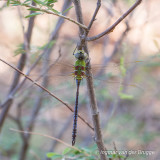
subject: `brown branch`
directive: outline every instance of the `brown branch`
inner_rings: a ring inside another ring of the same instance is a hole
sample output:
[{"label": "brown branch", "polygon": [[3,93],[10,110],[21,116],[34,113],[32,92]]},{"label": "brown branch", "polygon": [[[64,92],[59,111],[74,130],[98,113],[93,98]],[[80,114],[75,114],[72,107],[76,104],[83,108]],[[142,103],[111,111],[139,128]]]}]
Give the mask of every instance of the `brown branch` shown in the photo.
[{"label": "brown branch", "polygon": [[[74,112],[72,108],[70,107],[72,106],[70,106],[66,103],[62,101],[62,100],[55,96],[55,95],[45,88],[38,83],[33,80],[28,76],[26,75],[18,69],[5,61],[0,58],[0,62],[1,61],[15,70],[24,76],[33,83],[37,86],[44,90],[46,92],[53,97],[66,106],[70,111]],[[81,117],[83,116],[78,115],[78,116],[90,129],[94,130],[94,128],[83,118]]]},{"label": "brown branch", "polygon": [[[126,24],[126,28],[122,34],[121,34],[119,38],[115,43],[114,47],[111,53],[109,54],[110,56],[106,58],[107,57],[103,57],[103,59],[102,66],[104,66],[108,66],[107,65],[113,58],[117,53],[119,48],[120,48],[121,45],[124,39],[131,28],[130,27],[128,23],[128,21],[126,21],[125,24]],[[103,68],[97,73],[96,77],[98,77],[102,75],[104,71],[104,68],[102,67]],[[104,49],[102,50],[106,51],[105,50],[107,46],[108,45],[104,44]]]},{"label": "brown branch", "polygon": [[142,1],[143,0],[138,0],[129,8],[130,9],[126,11],[117,21],[103,32],[93,37],[89,37],[88,36],[87,41],[93,41],[98,39],[102,37],[107,34],[108,34],[113,31],[118,24],[132,12]]},{"label": "brown branch", "polygon": [[[35,101],[34,107],[33,108],[32,115],[30,117],[29,121],[25,130],[29,131],[33,131],[35,125],[36,117],[37,117],[42,106],[43,98],[44,98],[43,95],[44,90],[40,88],[38,88],[38,95]],[[31,136],[32,135],[28,134],[25,137],[25,141],[24,139],[20,154],[19,160],[25,160],[26,158],[27,152],[30,146],[30,142]],[[43,80],[41,85],[46,88],[47,88],[48,84],[48,76],[46,74],[43,76]],[[43,63],[42,72],[43,74],[46,69],[47,67],[48,69],[48,64],[47,60],[44,60]],[[51,52],[45,55],[46,58],[50,58],[50,56]]]},{"label": "brown branch", "polygon": [[97,6],[92,18],[88,26],[88,30],[90,30],[92,26],[94,21],[95,21],[96,16],[101,6],[101,0],[98,0],[97,2]]},{"label": "brown branch", "polygon": [[[35,125],[35,121],[38,114],[42,106],[43,96],[44,89],[39,88],[38,93],[39,93],[37,99],[36,99],[33,111],[28,124],[25,130],[32,131]],[[47,60],[43,60],[42,74],[39,78],[43,76],[43,80],[42,85],[43,87],[47,88],[48,84],[48,76],[47,74],[50,67]],[[24,160],[26,157],[27,152],[30,146],[30,140],[31,136],[30,135],[26,135],[25,139],[27,140],[23,141],[23,144],[20,155],[20,160]],[[57,22],[56,26],[53,31],[49,40],[48,44],[53,40],[57,39],[57,38],[59,34],[60,29],[64,21],[64,19],[60,18],[59,19]],[[50,56],[54,47],[54,45],[51,46],[53,47],[45,48],[42,54],[43,55],[44,55],[46,59],[50,59]],[[62,11],[68,8],[72,1],[68,0],[64,3]],[[58,61],[61,55],[60,50],[59,52],[59,56],[56,61]],[[25,82],[25,79],[24,80]]]},{"label": "brown branch", "polygon": [[43,8],[33,6],[28,4],[21,3],[21,5],[27,7],[36,9],[43,12],[57,16],[63,18],[76,24],[80,27],[86,30],[87,30],[87,27],[84,25],[72,19],[61,14],[57,14],[53,12],[46,9],[41,9]]},{"label": "brown branch", "polygon": [[120,156],[116,147],[116,145],[114,141],[113,144],[115,152],[118,154],[118,159],[121,160],[122,160]]},{"label": "brown branch", "polygon": [[[13,102],[13,94],[12,94],[16,89],[19,85],[20,75],[18,72],[15,72],[14,78],[10,88],[10,90],[8,94],[7,98],[3,104],[1,105],[2,111],[0,115],[0,133],[2,128],[2,127],[4,123],[6,117],[11,106]],[[28,50],[29,43],[30,43],[31,36],[30,32],[31,33],[33,28],[34,22],[35,17],[31,17],[29,21],[30,28],[28,25],[28,30],[26,36],[24,34],[24,46],[23,46],[25,51],[26,51],[23,55],[22,53],[18,64],[18,69],[22,71],[25,65],[26,59],[26,54]],[[27,46],[25,45],[28,44]]]},{"label": "brown branch", "polygon": [[[90,100],[90,104],[92,115],[93,122],[95,135],[95,141],[97,145],[99,152],[100,153],[102,152],[100,151],[104,151],[106,150],[102,139],[102,135],[100,125],[100,121],[98,109],[96,100],[95,95],[93,84],[93,79],[92,75],[91,70],[86,70],[86,74],[89,75],[90,75],[87,79],[87,86]],[[88,55],[88,49],[86,41],[86,37],[88,33],[87,30],[84,34],[79,27],[80,31],[80,43],[77,48],[79,49],[84,48],[85,51]],[[79,0],[73,0],[75,6],[77,18],[78,19],[82,20],[82,12],[80,2]],[[100,154],[101,159],[102,160],[107,160],[107,158],[105,154]],[[96,14],[97,14],[95,10],[93,17],[95,18]],[[90,69],[90,62],[88,62],[87,65]],[[90,27],[92,26],[93,22],[89,23],[91,24]],[[84,22],[79,22],[82,23]]]}]

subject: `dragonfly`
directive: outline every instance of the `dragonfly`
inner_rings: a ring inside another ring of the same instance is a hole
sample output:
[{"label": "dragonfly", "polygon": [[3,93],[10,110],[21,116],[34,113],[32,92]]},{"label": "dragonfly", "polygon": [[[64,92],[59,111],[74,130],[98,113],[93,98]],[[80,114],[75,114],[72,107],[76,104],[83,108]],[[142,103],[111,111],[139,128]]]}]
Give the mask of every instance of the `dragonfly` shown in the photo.
[{"label": "dragonfly", "polygon": [[86,66],[86,61],[88,57],[88,55],[82,50],[77,50],[79,51],[74,54],[76,60],[74,66],[74,72],[71,74],[74,76],[76,83],[76,97],[75,102],[73,123],[72,138],[72,146],[74,146],[76,141],[77,128],[78,112],[78,106],[79,92],[79,88],[82,80],[87,77],[86,72],[85,74]]},{"label": "dragonfly", "polygon": [[72,135],[72,146],[74,146],[76,140],[77,126],[78,110],[78,104],[79,90],[80,84],[82,80],[85,76],[86,61],[85,61],[87,58],[87,56],[86,56],[84,51],[82,50],[77,50],[79,51],[75,54],[74,55],[76,60],[75,63],[74,67],[74,71],[73,75],[76,81],[77,90],[76,91],[76,99],[75,101],[74,116],[73,128]]},{"label": "dragonfly", "polygon": [[[70,76],[74,77],[76,84],[76,92],[75,103],[74,110],[73,121],[72,138],[72,146],[74,146],[76,141],[77,131],[78,112],[79,98],[79,90],[81,83],[83,79],[89,76],[90,75],[86,75],[86,68],[87,70],[86,62],[88,59],[88,55],[82,50],[78,50],[77,52],[73,54],[75,59],[75,61],[74,65],[70,66],[67,63],[66,65],[62,63],[57,62],[57,64],[53,65],[56,69],[56,65],[65,65],[66,67],[70,67],[72,70],[71,75],[68,76],[72,77]],[[122,71],[125,72],[124,70],[126,70],[120,65],[115,64],[112,66],[121,68]],[[100,65],[96,65],[95,68],[105,68],[106,66],[104,67]],[[129,84],[129,85],[133,86],[137,86],[134,84]],[[139,62],[143,62],[141,61],[136,61],[132,63]],[[51,68],[52,65],[48,67],[51,69]],[[114,82],[117,83],[121,83],[119,82]],[[130,61],[129,63],[131,63]],[[94,66],[93,68],[94,69]]]}]

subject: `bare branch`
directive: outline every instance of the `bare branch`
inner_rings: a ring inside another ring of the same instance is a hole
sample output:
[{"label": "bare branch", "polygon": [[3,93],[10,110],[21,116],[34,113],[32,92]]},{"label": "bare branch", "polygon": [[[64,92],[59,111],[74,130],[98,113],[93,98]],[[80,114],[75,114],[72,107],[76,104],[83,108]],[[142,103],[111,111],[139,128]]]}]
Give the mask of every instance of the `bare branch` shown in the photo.
[{"label": "bare branch", "polygon": [[51,14],[65,19],[76,24],[80,27],[86,30],[87,30],[87,27],[84,25],[68,17],[61,14],[57,14],[53,12],[46,9],[43,9],[39,7],[34,6],[27,4],[21,3],[21,5],[26,7],[33,8],[46,13],[49,14]]},{"label": "bare branch", "polygon": [[[93,84],[93,79],[92,74],[90,70],[86,70],[86,74],[89,75],[90,75],[87,79],[87,86],[90,100],[90,104],[92,115],[93,122],[95,134],[95,141],[97,145],[99,152],[104,151],[106,150],[102,139],[102,135],[100,125],[100,121],[98,109],[96,100],[95,95]],[[84,34],[79,27],[80,31],[80,41],[81,39],[79,46],[78,44],[78,49],[84,48],[85,51],[88,55],[88,49],[86,41],[86,35],[88,34],[88,30],[87,32],[86,30]],[[78,19],[82,20],[82,12],[80,2],[79,0],[73,0],[75,6],[77,18]],[[107,160],[107,158],[105,154],[100,154],[101,160]],[[90,62],[88,62],[87,65],[90,69]],[[93,17],[93,18],[97,15],[96,10]],[[92,25],[93,22],[89,23]],[[81,23],[83,23],[82,21]]]},{"label": "bare branch", "polygon": [[[20,74],[17,72],[15,72],[14,78],[9,91],[8,96],[4,103],[1,105],[1,109],[2,107],[3,109],[0,116],[0,132],[2,127],[9,110],[13,102],[13,98],[14,92],[18,87],[19,86],[20,86],[19,82],[20,78]],[[26,58],[26,54],[29,48],[29,45],[31,37],[32,30],[34,25],[34,21],[35,17],[31,17],[29,20],[29,24],[28,29],[26,36],[24,34],[24,45],[23,45],[25,52],[23,55],[22,53],[18,64],[18,69],[22,71],[25,66]],[[3,108],[4,107],[6,108]]]},{"label": "bare branch", "polygon": [[96,40],[104,36],[105,35],[111,33],[109,32],[113,32],[113,31],[118,24],[126,17],[142,2],[142,0],[138,0],[129,8],[130,9],[126,11],[117,21],[103,32],[93,37],[89,37],[88,36],[87,41],[91,41]]},{"label": "bare branch", "polygon": [[97,2],[97,6],[92,18],[88,26],[88,30],[90,30],[94,21],[95,21],[96,16],[101,6],[101,0],[98,0]]},{"label": "bare branch", "polygon": [[119,154],[118,154],[118,150],[117,150],[115,142],[113,142],[114,148],[115,151],[118,155],[118,159],[121,160],[122,160]]},{"label": "bare branch", "polygon": [[48,135],[35,132],[21,131],[16,129],[10,128],[11,131],[13,131],[26,134],[38,135],[49,138],[50,139],[55,140],[65,145],[66,146],[78,151],[80,152],[82,151],[77,148],[68,144],[61,140],[54,137]]}]

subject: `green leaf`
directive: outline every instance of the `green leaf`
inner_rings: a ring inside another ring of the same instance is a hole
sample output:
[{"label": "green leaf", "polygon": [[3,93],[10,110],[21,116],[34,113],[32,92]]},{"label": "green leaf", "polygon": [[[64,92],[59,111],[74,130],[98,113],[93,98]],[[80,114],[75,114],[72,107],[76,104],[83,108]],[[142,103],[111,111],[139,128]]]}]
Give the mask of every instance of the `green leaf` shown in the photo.
[{"label": "green leaf", "polygon": [[123,78],[126,74],[126,68],[124,66],[124,57],[121,57],[120,60],[120,68]]},{"label": "green leaf", "polygon": [[61,153],[64,155],[71,151],[71,148],[65,148],[63,152]]},{"label": "green leaf", "polygon": [[48,43],[40,47],[37,48],[40,50],[42,50],[46,48],[50,48],[54,45],[56,41],[54,40],[53,40]]},{"label": "green leaf", "polygon": [[9,6],[10,2],[10,0],[7,0],[7,6]]},{"label": "green leaf", "polygon": [[134,98],[134,96],[132,95],[130,95],[123,93],[120,92],[119,95],[121,99],[125,99],[130,100]]},{"label": "green leaf", "polygon": [[48,158],[52,158],[52,160],[55,159],[64,157],[62,155],[52,152],[48,152],[47,155]]},{"label": "green leaf", "polygon": [[123,88],[122,85],[119,89],[118,95],[119,95],[121,99],[125,99],[130,100],[134,98],[134,96],[132,95],[127,94],[123,93],[122,92]]},{"label": "green leaf", "polygon": [[21,5],[20,1],[16,0],[11,0],[10,3],[11,4],[13,5],[11,6],[16,6]]},{"label": "green leaf", "polygon": [[62,12],[62,13],[66,13],[68,11],[72,8],[74,7],[72,6],[70,7]]},{"label": "green leaf", "polygon": [[20,44],[20,46],[19,44],[17,48],[14,52],[14,56],[16,56],[20,54],[24,54],[26,52],[23,47],[23,44]]},{"label": "green leaf", "polygon": [[40,0],[33,0],[36,4],[40,4],[45,6],[46,4]]},{"label": "green leaf", "polygon": [[52,158],[54,156],[58,154],[53,152],[48,152],[47,155],[48,158]]},{"label": "green leaf", "polygon": [[46,47],[50,48],[54,45],[56,41],[54,40],[53,40],[47,44],[48,46]]},{"label": "green leaf", "polygon": [[91,153],[91,149],[89,148],[82,148],[82,151],[89,153]]},{"label": "green leaf", "polygon": [[57,14],[61,14],[62,13],[52,8],[51,10],[55,13]]},{"label": "green leaf", "polygon": [[33,13],[25,17],[26,18],[32,17],[38,15],[43,14],[39,12],[35,12],[37,13]]},{"label": "green leaf", "polygon": [[106,156],[109,158],[113,158],[113,155],[109,154]]},{"label": "green leaf", "polygon": [[24,4],[28,3],[26,2],[31,2],[31,0],[27,0],[23,2],[25,3]]},{"label": "green leaf", "polygon": [[19,6],[21,4],[14,4],[11,6]]},{"label": "green leaf", "polygon": [[154,44],[159,51],[160,49],[160,47],[158,41],[155,39],[153,40]]},{"label": "green leaf", "polygon": [[28,10],[35,11],[40,11],[40,9],[33,8],[29,8]]}]

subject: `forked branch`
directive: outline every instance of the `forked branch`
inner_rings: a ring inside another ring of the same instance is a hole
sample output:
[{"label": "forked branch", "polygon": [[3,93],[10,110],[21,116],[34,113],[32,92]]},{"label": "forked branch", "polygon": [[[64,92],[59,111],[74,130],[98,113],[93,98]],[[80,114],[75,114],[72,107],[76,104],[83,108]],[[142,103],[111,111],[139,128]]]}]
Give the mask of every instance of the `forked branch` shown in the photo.
[{"label": "forked branch", "polygon": [[109,27],[103,32],[93,37],[89,37],[88,36],[87,41],[93,41],[98,39],[104,36],[105,35],[111,33],[109,32],[113,32],[113,31],[117,25],[131,13],[142,1],[143,0],[137,0],[123,15],[113,24]]},{"label": "forked branch", "polygon": [[63,18],[76,24],[82,28],[86,30],[87,30],[87,27],[84,25],[74,20],[73,19],[68,17],[61,14],[57,14],[52,11],[45,9],[35,6],[23,3],[21,3],[21,5],[26,7],[36,9],[36,10],[44,12],[50,14]]},{"label": "forked branch", "polygon": [[[92,75],[88,77],[87,80],[87,85],[90,101],[90,107],[91,109],[93,122],[94,128],[95,141],[97,145],[99,152],[100,153],[105,150],[105,146],[104,145],[101,131],[100,122],[99,114],[96,100],[95,95],[93,84],[93,79],[92,74],[90,70],[86,70],[86,75]],[[78,48],[83,48],[87,54],[89,54],[86,40],[86,36],[88,35],[88,31],[82,31],[81,28],[79,28],[80,32],[80,42]],[[82,14],[81,5],[79,0],[73,0],[75,6],[77,19],[82,21],[79,22],[82,23],[83,23],[83,19]],[[96,8],[92,18],[91,20],[88,28],[91,28],[92,25],[100,7],[99,3],[98,2],[102,2],[98,0],[97,0],[97,5],[98,4]],[[107,158],[105,154],[100,154],[101,160],[107,160]],[[90,65],[89,62],[88,64]]]}]

